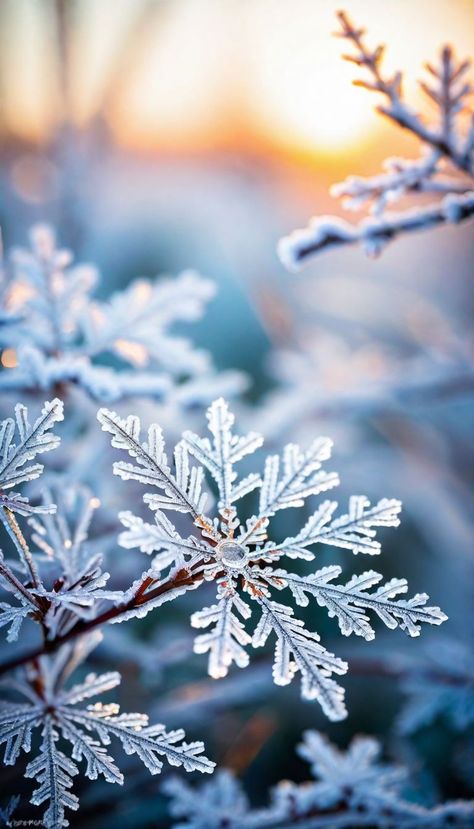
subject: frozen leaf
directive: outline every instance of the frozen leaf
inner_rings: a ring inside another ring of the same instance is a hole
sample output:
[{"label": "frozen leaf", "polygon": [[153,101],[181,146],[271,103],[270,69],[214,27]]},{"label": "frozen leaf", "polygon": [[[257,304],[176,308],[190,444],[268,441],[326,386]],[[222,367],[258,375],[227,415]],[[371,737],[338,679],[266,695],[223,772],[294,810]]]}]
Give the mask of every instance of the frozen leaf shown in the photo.
[{"label": "frozen leaf", "polygon": [[[124,600],[133,603],[133,591],[140,591],[140,603],[123,611],[117,620],[140,616],[185,591],[198,588],[203,580],[216,583],[217,601],[192,615],[192,625],[209,629],[195,639],[195,652],[209,654],[209,674],[214,677],[224,677],[233,663],[244,668],[249,662],[248,646],[261,647],[273,634],[276,638],[273,677],[278,685],[288,684],[299,670],[303,697],[318,700],[329,717],[336,720],[344,717],[343,691],[331,674],[345,674],[347,664],[325,649],[316,632],[306,630],[304,623],[293,615],[292,608],[274,601],[271,592],[289,587],[298,605],[306,606],[311,598],[337,618],[343,635],[355,634],[371,640],[375,634],[366,611],[370,611],[391,629],[399,626],[412,636],[418,635],[421,623],[439,624],[447,618],[437,607],[428,606],[426,593],[400,600],[399,594],[408,591],[405,579],[394,579],[381,586],[382,576],[372,571],[353,576],[344,584],[333,583],[342,572],[339,566],[326,567],[312,574],[300,575],[275,567],[282,556],[312,560],[320,544],[372,555],[381,553],[376,529],[399,525],[400,501],[384,498],[372,507],[365,496],[351,496],[347,513],[336,515],[337,503],[325,500],[306,522],[299,533],[280,542],[273,540],[271,518],[281,509],[302,507],[308,499],[338,484],[337,474],[322,469],[331,452],[331,442],[324,438],[316,440],[306,452],[293,443],[285,447],[282,458],[272,454],[265,462],[263,477],[254,471],[239,481],[233,465],[259,449],[263,439],[254,432],[242,437],[233,432],[234,417],[225,401],[217,399],[208,410],[209,439],[186,431],[174,452],[174,468],[166,453],[160,426],[150,426],[148,442],[140,442],[140,423],[134,415],[124,419],[103,409],[98,415],[104,429],[112,434],[112,445],[132,456],[138,465],[120,461],[113,466],[117,474],[154,487],[159,493],[145,492],[144,500],[155,513],[154,525],[128,511],[120,515],[125,528],[120,537],[121,546],[139,548],[146,553],[156,553],[152,569],[134,584]],[[203,468],[207,470],[220,492],[216,516],[203,515]],[[260,490],[256,512],[244,517],[240,500],[241,493],[252,497],[252,490]],[[162,510],[188,514],[180,517],[180,524],[188,519],[192,534],[179,531]],[[164,591],[168,568],[172,589]],[[186,575],[176,584],[172,581],[177,571]],[[192,455],[199,465],[191,466]]]}]

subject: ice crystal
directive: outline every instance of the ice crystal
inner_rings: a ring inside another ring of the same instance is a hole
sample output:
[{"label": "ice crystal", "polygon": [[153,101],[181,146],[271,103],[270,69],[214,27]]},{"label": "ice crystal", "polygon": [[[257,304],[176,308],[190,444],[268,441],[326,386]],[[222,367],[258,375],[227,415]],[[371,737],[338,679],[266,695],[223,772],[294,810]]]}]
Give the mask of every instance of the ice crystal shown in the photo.
[{"label": "ice crystal", "polygon": [[172,778],[164,783],[162,789],[171,798],[170,811],[173,817],[186,818],[185,822],[173,823],[174,829],[220,829],[224,827],[231,829],[251,829],[267,825],[263,822],[264,812],[252,812],[247,798],[240,783],[229,770],[224,769],[217,771],[209,783],[199,787],[190,787],[177,778]]},{"label": "ice crystal", "polygon": [[[176,383],[179,388],[178,399],[189,402],[207,395],[206,402],[214,396],[219,378],[213,371],[207,354],[194,348],[188,340],[174,335],[172,329],[176,323],[198,321],[215,292],[213,283],[189,270],[173,279],[148,280],[138,279],[103,303],[92,299],[92,293],[99,281],[95,268],[85,265],[73,266],[71,252],[57,248],[53,232],[47,226],[37,225],[31,231],[31,250],[18,250],[13,253],[12,262],[14,276],[5,287],[3,299],[5,310],[0,329],[0,343],[16,350],[16,366],[0,372],[0,390],[47,391],[58,384],[77,385],[98,401],[108,402],[131,396],[143,396],[162,399],[174,394]],[[231,393],[241,389],[244,381],[237,371],[222,374],[223,386]],[[133,370],[106,367],[98,362],[105,355],[114,355],[117,363],[131,366]],[[200,388],[196,389],[194,379],[200,378]]]},{"label": "ice crystal", "polygon": [[[118,601],[124,593],[104,589],[110,575],[102,570],[102,555],[89,552],[85,543],[93,510],[98,506],[98,502],[86,488],[69,486],[60,493],[45,491],[42,504],[33,506],[25,496],[7,491],[18,484],[27,483],[39,477],[43,471],[43,465],[35,461],[37,454],[56,448],[60,439],[51,431],[55,424],[63,418],[63,403],[56,399],[45,403],[39,418],[30,426],[26,407],[18,404],[15,409],[16,419],[8,418],[0,424],[0,519],[13,543],[19,562],[5,558],[0,550],[0,583],[14,602],[0,601],[0,626],[7,629],[7,642],[17,640],[23,620],[29,618],[41,622],[44,634],[50,639],[67,632],[79,618],[85,618],[96,612],[99,603],[105,599]],[[30,547],[14,514],[27,517],[33,530]]]},{"label": "ice crystal", "polygon": [[[361,244],[368,256],[378,256],[389,242],[400,235],[451,223],[457,224],[472,218],[474,214],[474,121],[467,105],[467,100],[472,88],[466,77],[470,61],[458,61],[449,45],[442,49],[438,65],[425,64],[429,80],[419,83],[436,114],[436,121],[431,125],[405,101],[402,89],[402,76],[399,71],[389,78],[382,69],[384,46],[369,49],[364,40],[365,30],[357,28],[342,11],[337,15],[341,26],[339,35],[355,49],[355,53],[342,56],[369,73],[369,80],[357,80],[355,84],[382,95],[384,101],[376,110],[397,125],[410,132],[421,144],[420,158],[414,161],[396,157],[385,160],[383,173],[369,178],[353,176],[332,188],[331,194],[342,199],[342,206],[349,210],[369,209],[371,215],[354,224],[334,216],[314,217],[307,228],[298,230],[280,240],[278,251],[282,263],[291,270],[298,270],[303,264],[321,251],[346,245]],[[386,212],[386,207],[404,197],[430,192],[441,197],[438,202],[397,213]],[[472,123],[465,129],[466,114]]]},{"label": "ice crystal", "polygon": [[380,744],[374,738],[356,737],[345,752],[339,750],[317,731],[307,731],[298,750],[299,755],[310,764],[313,780],[300,784],[282,781],[272,793],[269,807],[254,811],[250,806],[239,781],[227,770],[218,771],[211,781],[195,788],[178,779],[171,779],[163,785],[163,790],[171,798],[170,811],[174,817],[186,819],[173,825],[175,829],[217,829],[224,826],[228,829],[255,829],[261,828],[286,829],[299,826],[305,829],[352,829],[356,827],[370,827],[406,829],[457,827],[467,829],[472,825],[474,814],[474,802],[457,801],[429,809],[412,803],[403,797],[402,788],[408,776],[407,769],[380,762]]},{"label": "ice crystal", "polygon": [[[146,590],[142,590],[142,603],[124,616],[143,615],[164,598],[160,588],[163,571],[179,574],[183,573],[178,592],[197,587],[204,579],[216,584],[216,603],[192,614],[192,626],[209,630],[195,638],[195,652],[209,654],[209,674],[217,679],[226,675],[232,663],[244,668],[249,662],[248,647],[262,647],[270,636],[275,638],[274,680],[277,685],[289,684],[298,670],[301,675],[303,697],[318,700],[329,718],[337,721],[346,715],[342,689],[331,676],[345,673],[348,664],[324,648],[317,633],[308,630],[294,614],[293,608],[274,599],[274,591],[289,590],[297,605],[304,606],[312,599],[337,619],[343,635],[355,634],[369,640],[375,635],[368,613],[372,612],[391,629],[398,626],[410,636],[418,636],[421,623],[439,624],[447,618],[438,608],[425,605],[429,597],[423,593],[406,600],[398,597],[408,591],[406,580],[394,578],[383,584],[381,575],[372,569],[340,583],[341,566],[331,565],[304,576],[279,567],[281,559],[315,559],[317,545],[333,546],[372,556],[381,552],[375,528],[399,525],[400,501],[384,498],[372,507],[364,496],[351,496],[347,511],[336,516],[337,502],[324,500],[295,536],[276,542],[270,533],[270,520],[279,510],[302,507],[308,497],[320,494],[339,484],[337,474],[321,468],[331,453],[331,440],[318,438],[305,453],[295,444],[286,445],[281,458],[277,455],[267,457],[262,475],[251,473],[240,479],[234,465],[261,447],[264,438],[254,432],[242,437],[233,433],[234,418],[223,398],[217,400],[208,409],[209,439],[186,431],[174,451],[174,472],[159,425],[150,426],[146,441],[141,438],[139,418],[132,416],[124,418],[103,408],[97,413],[103,429],[112,435],[112,446],[127,452],[134,462],[117,461],[113,471],[125,480],[132,479],[154,489],[143,497],[155,516],[152,524],[128,511],[119,515],[125,528],[120,537],[121,546],[155,554],[150,571],[144,574],[147,589],[151,589],[150,603],[146,603]],[[204,485],[204,468],[208,473],[217,491],[217,515],[211,519],[206,513],[207,494]],[[179,533],[166,512],[186,513],[193,520],[194,531],[189,537]],[[237,511],[236,503],[258,490],[258,510],[244,521]],[[247,629],[250,616],[256,617],[252,636]],[[178,595],[174,587],[170,598]]]},{"label": "ice crystal", "polygon": [[22,483],[28,482],[40,476],[44,468],[41,463],[29,464],[39,454],[54,449],[59,445],[59,439],[51,430],[55,424],[63,419],[63,405],[60,400],[55,399],[45,403],[41,413],[32,426],[29,422],[27,408],[19,403],[15,408],[15,419],[7,418],[0,423],[0,506],[26,515],[34,511],[44,511],[45,507],[33,508],[25,497],[15,493],[3,492]]},{"label": "ice crystal", "polygon": [[[25,775],[38,783],[30,801],[36,806],[47,804],[42,821],[47,829],[56,829],[70,825],[65,815],[66,810],[77,810],[80,802],[72,790],[74,777],[79,774],[79,763],[85,763],[85,775],[93,781],[100,775],[109,783],[123,783],[123,776],[107,748],[113,740],[120,742],[127,755],[136,754],[152,775],[160,773],[165,759],[171,766],[181,766],[187,771],[211,772],[214,765],[202,754],[204,746],[201,742],[186,743],[181,728],[167,733],[162,724],[149,725],[147,715],[120,713],[118,704],[98,702],[87,704],[90,699],[109,691],[120,683],[120,674],[114,671],[100,675],[88,674],[83,681],[66,689],[63,684],[76,664],[84,658],[98,639],[94,637],[75,646],[64,646],[55,657],[43,657],[36,667],[28,667],[12,683],[12,691],[23,699],[19,702],[5,700],[0,703],[0,743],[5,743],[5,765],[15,765],[22,750],[30,753],[33,733],[40,732],[41,738],[38,754],[27,765]],[[58,745],[60,740],[70,747],[66,754]]]}]

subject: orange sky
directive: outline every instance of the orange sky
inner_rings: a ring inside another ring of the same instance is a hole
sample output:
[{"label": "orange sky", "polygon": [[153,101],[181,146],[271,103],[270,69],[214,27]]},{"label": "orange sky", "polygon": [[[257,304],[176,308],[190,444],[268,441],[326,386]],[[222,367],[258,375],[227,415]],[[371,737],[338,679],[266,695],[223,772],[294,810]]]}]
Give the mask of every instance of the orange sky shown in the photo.
[{"label": "orange sky", "polygon": [[[84,126],[98,112],[105,113],[120,144],[138,149],[208,149],[217,146],[263,144],[308,154],[350,154],[374,136],[380,121],[373,112],[374,97],[350,85],[358,68],[339,60],[344,44],[330,35],[336,28],[334,13],[341,5],[334,0],[103,0],[79,0],[70,21],[67,44],[67,76],[57,54],[58,31],[51,4],[41,4],[33,0],[3,0],[0,11],[2,36],[0,58],[4,121],[9,132],[40,139],[53,129],[61,113],[61,97],[66,87],[70,118]],[[469,0],[348,0],[343,6],[356,21],[368,27],[370,43],[388,42],[387,69],[405,67],[407,92],[418,97],[415,80],[424,59],[433,57],[442,41],[451,40],[462,55],[472,52],[474,3]]]}]

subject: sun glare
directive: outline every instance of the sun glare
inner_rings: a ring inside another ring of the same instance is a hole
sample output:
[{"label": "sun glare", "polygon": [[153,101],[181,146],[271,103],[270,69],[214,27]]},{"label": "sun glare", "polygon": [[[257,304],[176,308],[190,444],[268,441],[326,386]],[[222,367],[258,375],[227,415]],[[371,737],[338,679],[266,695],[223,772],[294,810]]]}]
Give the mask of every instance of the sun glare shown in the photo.
[{"label": "sun glare", "polygon": [[[346,45],[330,35],[337,27],[335,16],[341,0],[220,0],[179,0],[154,6],[134,0],[115,0],[97,5],[93,0],[83,0],[76,8],[69,51],[69,117],[84,127],[97,112],[106,115],[120,144],[136,148],[210,149],[222,143],[253,145],[260,137],[266,146],[287,147],[311,153],[342,154],[373,135],[380,122],[374,113],[374,97],[353,88],[351,81],[364,71],[339,59]],[[418,95],[416,81],[426,55],[435,55],[444,39],[457,43],[459,54],[468,54],[472,47],[471,36],[474,8],[471,1],[457,0],[457,14],[452,13],[452,0],[417,0],[417,4],[395,0],[346,0],[342,5],[355,20],[370,25],[370,45],[390,40],[386,61],[387,72],[404,65],[406,71],[405,86],[412,97]],[[59,90],[59,65],[52,49],[56,32],[48,31],[52,17],[30,0],[7,1],[9,37],[3,42],[3,72],[16,81],[5,93],[5,116],[9,127],[35,138],[47,134]]]}]

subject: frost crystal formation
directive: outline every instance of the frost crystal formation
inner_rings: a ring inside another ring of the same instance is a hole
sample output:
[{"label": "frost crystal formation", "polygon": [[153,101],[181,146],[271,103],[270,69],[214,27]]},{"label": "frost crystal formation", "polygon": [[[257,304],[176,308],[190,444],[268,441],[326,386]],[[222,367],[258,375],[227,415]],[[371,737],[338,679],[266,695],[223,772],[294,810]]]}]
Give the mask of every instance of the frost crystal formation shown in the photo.
[{"label": "frost crystal formation", "polygon": [[[355,84],[381,96],[382,102],[376,110],[397,126],[406,130],[419,142],[421,149],[419,158],[412,160],[396,157],[385,159],[383,173],[367,178],[352,176],[331,188],[331,194],[342,199],[342,207],[352,211],[368,208],[370,213],[356,225],[335,216],[312,217],[307,228],[297,230],[280,240],[278,250],[281,261],[290,270],[298,270],[303,264],[322,251],[348,245],[360,244],[369,256],[378,256],[392,240],[404,234],[449,224],[460,224],[474,217],[474,128],[469,103],[472,86],[466,77],[470,66],[470,60],[458,61],[451,47],[446,45],[441,51],[438,64],[425,63],[427,78],[419,84],[430,106],[430,124],[405,101],[402,85],[402,73],[398,71],[391,76],[385,73],[383,66],[384,47],[369,48],[364,40],[365,30],[354,25],[343,11],[337,14],[341,28],[338,33],[355,51],[342,57],[368,73],[368,79],[358,79]],[[439,201],[426,205],[421,204],[398,213],[386,211],[387,207],[405,197],[417,197],[421,192],[439,196]]]},{"label": "frost crystal formation", "polygon": [[[152,774],[160,773],[163,759],[188,771],[211,772],[214,764],[202,755],[203,743],[183,743],[184,733],[179,729],[167,733],[162,725],[149,725],[147,716],[139,714],[120,714],[117,704],[88,704],[88,700],[116,687],[121,676],[115,671],[98,676],[91,674],[68,690],[64,685],[70,675],[102,637],[99,632],[84,634],[79,625],[89,623],[96,628],[105,601],[114,603],[123,601],[124,592],[104,589],[110,575],[102,570],[102,557],[88,548],[87,535],[93,511],[100,504],[85,487],[68,487],[57,493],[46,491],[41,505],[33,506],[26,497],[12,488],[40,477],[43,469],[36,456],[59,446],[59,437],[51,430],[63,417],[63,404],[56,399],[45,403],[40,415],[31,424],[26,407],[17,404],[14,418],[8,418],[0,424],[0,519],[7,532],[16,557],[7,559],[0,550],[0,583],[9,601],[0,601],[0,626],[6,629],[7,643],[17,640],[25,618],[36,622],[42,633],[42,644],[33,656],[25,654],[8,666],[25,665],[1,684],[0,719],[0,744],[5,743],[4,763],[13,766],[23,751],[37,750],[37,754],[26,766],[25,776],[37,780],[31,801],[35,806],[46,804],[42,825],[50,829],[69,826],[65,810],[78,808],[79,800],[72,790],[74,777],[79,774],[79,762],[85,762],[85,775],[94,780],[101,774],[110,783],[122,783],[124,778],[106,748],[113,739],[120,743],[127,754],[136,754]],[[14,797],[2,812],[7,826],[18,801]],[[27,541],[17,517],[28,518],[32,541]],[[64,643],[71,633],[77,637],[74,644]],[[10,698],[21,695],[21,702]],[[45,654],[57,650],[55,657]],[[71,749],[65,754],[64,743]]]},{"label": "frost crystal formation", "polygon": [[[318,438],[306,452],[293,444],[286,445],[282,456],[267,456],[262,475],[252,472],[240,478],[234,466],[261,447],[264,439],[254,432],[242,437],[233,433],[234,418],[224,400],[219,398],[208,409],[209,438],[186,432],[174,450],[174,470],[167,455],[160,426],[152,425],[144,442],[140,435],[140,421],[132,415],[125,419],[103,408],[97,414],[103,429],[112,435],[112,446],[127,452],[134,462],[117,461],[113,471],[124,479],[134,479],[153,489],[143,499],[154,514],[153,524],[128,511],[119,515],[125,528],[120,537],[121,546],[155,554],[151,568],[140,583],[153,590],[165,571],[181,576],[181,590],[199,585],[204,579],[216,585],[216,601],[192,615],[192,626],[206,630],[195,639],[195,652],[209,654],[209,674],[215,678],[224,677],[233,663],[242,668],[249,664],[249,646],[262,647],[270,637],[274,640],[273,678],[277,685],[287,685],[299,671],[303,698],[318,700],[330,720],[345,718],[344,693],[332,676],[345,674],[348,665],[324,647],[317,632],[309,631],[290,606],[275,598],[276,592],[292,596],[296,604],[303,607],[313,600],[337,620],[343,636],[354,634],[369,640],[375,636],[370,613],[390,628],[399,627],[412,637],[420,634],[420,623],[440,624],[447,618],[438,607],[427,606],[428,595],[421,593],[407,599],[399,597],[408,591],[406,580],[395,578],[384,584],[381,574],[371,569],[340,582],[341,566],[325,566],[305,576],[282,567],[284,560],[314,561],[319,545],[340,547],[359,555],[379,555],[380,547],[375,528],[399,525],[400,501],[384,498],[372,507],[364,496],[352,496],[346,512],[336,514],[337,502],[324,499],[295,536],[276,541],[271,532],[271,518],[284,509],[303,507],[308,498],[325,492],[338,484],[338,474],[322,469],[331,452],[331,441]],[[191,535],[180,534],[167,515],[171,512],[190,516],[195,529]],[[205,470],[217,493],[217,514],[210,518],[206,512]],[[257,511],[246,518],[239,514],[242,498],[258,494]],[[155,605],[153,598],[146,605],[146,590],[140,607],[121,618],[144,614]]]},{"label": "frost crystal formation", "polygon": [[[79,774],[79,763],[84,762],[86,776],[93,781],[101,776],[109,783],[123,783],[123,776],[107,748],[114,741],[121,744],[126,754],[136,754],[152,774],[160,773],[164,760],[174,766],[183,766],[186,771],[212,772],[213,764],[202,755],[203,743],[183,743],[184,732],[180,729],[167,733],[163,725],[149,725],[147,715],[120,713],[116,703],[89,703],[90,699],[113,689],[120,683],[120,674],[113,672],[100,675],[88,674],[84,681],[65,689],[64,682],[76,665],[97,642],[96,636],[76,647],[65,646],[55,659],[44,657],[35,668],[26,669],[12,684],[12,691],[21,697],[21,701],[1,701],[0,706],[0,742],[5,744],[4,764],[15,765],[22,751],[30,752],[33,732],[37,731],[41,737],[38,754],[27,764],[25,776],[34,779],[37,785],[31,799],[32,805],[46,805],[42,823],[48,829],[55,829],[69,825],[64,812],[79,809],[79,800],[72,790],[74,777]],[[66,753],[57,745],[61,739],[70,750]]]},{"label": "frost crystal formation", "polygon": [[172,816],[186,819],[174,824],[175,829],[219,829],[224,826],[230,829],[286,829],[300,826],[306,829],[355,829],[359,827],[377,827],[385,829],[446,829],[450,827],[470,829],[474,816],[474,802],[450,802],[434,808],[426,808],[404,799],[402,791],[409,775],[405,768],[380,762],[381,747],[376,739],[365,737],[356,737],[346,751],[340,751],[317,731],[307,731],[297,753],[310,764],[313,780],[299,784],[286,781],[279,783],[272,793],[269,807],[258,810],[252,809],[240,783],[229,770],[218,771],[210,782],[194,787],[178,779],[172,779],[163,784],[163,790],[171,798],[170,809]]},{"label": "frost crystal formation", "polygon": [[[215,292],[213,283],[189,270],[172,279],[148,280],[139,278],[104,302],[93,300],[92,294],[98,282],[98,272],[89,265],[73,265],[71,252],[57,248],[54,235],[49,227],[38,224],[31,231],[31,250],[16,250],[12,255],[11,277],[0,281],[0,343],[14,352],[13,367],[0,372],[0,390],[47,391],[60,384],[78,386],[96,401],[109,402],[132,396],[143,396],[158,399],[168,398],[178,390],[181,403],[212,400],[216,393],[216,384],[232,393],[246,385],[240,372],[228,372],[216,377],[207,354],[194,348],[188,340],[174,335],[171,329],[177,323],[199,320]],[[115,358],[116,368],[110,368],[100,364],[105,354]]]}]

